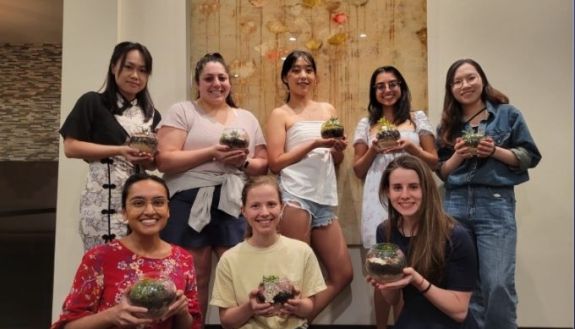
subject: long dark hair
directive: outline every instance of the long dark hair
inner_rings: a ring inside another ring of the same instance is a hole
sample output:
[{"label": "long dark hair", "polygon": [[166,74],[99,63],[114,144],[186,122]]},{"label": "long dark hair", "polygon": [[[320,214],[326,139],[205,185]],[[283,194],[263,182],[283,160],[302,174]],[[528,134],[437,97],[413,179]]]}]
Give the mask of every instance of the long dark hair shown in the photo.
[{"label": "long dark hair", "polygon": [[299,58],[303,58],[306,62],[310,64],[315,75],[317,75],[317,68],[316,63],[312,55],[306,51],[300,50],[294,50],[286,56],[286,58],[283,63],[281,73],[281,79],[282,83],[286,86],[288,90],[285,101],[286,103],[289,102],[290,98],[289,86],[285,78],[286,78],[289,72],[295,64],[295,63]]},{"label": "long dark hair", "polygon": [[145,173],[146,172],[137,173],[132,175],[126,180],[122,189],[121,200],[121,204],[123,209],[125,209],[128,195],[132,186],[136,183],[145,180],[151,180],[156,182],[160,184],[164,187],[166,193],[166,197],[170,198],[169,197],[169,189],[164,180],[157,176]]},{"label": "long dark hair", "polygon": [[[384,171],[380,184],[379,193],[380,200],[385,200],[389,201],[386,193],[390,188],[390,176],[393,171],[400,168],[415,171],[418,176],[422,194],[421,205],[416,215],[419,219],[417,226],[417,234],[409,239],[408,265],[413,267],[421,274],[437,283],[442,278],[446,255],[445,250],[446,245],[442,241],[449,241],[455,222],[444,212],[440,195],[428,165],[418,158],[410,155],[402,155],[391,161]],[[388,242],[390,240],[392,228],[400,230],[402,215],[388,202],[388,209],[389,219],[384,222],[384,231]]]},{"label": "long dark hair", "polygon": [[455,138],[459,136],[463,128],[463,116],[461,104],[454,98],[452,88],[455,74],[458,68],[465,64],[470,64],[476,69],[483,83],[483,89],[481,94],[481,98],[484,103],[488,101],[494,105],[503,104],[508,104],[509,100],[507,96],[491,86],[483,69],[477,62],[471,59],[459,59],[450,66],[447,72],[445,83],[445,92],[442,117],[440,124],[439,139],[442,144],[446,145],[450,145],[454,144]]},{"label": "long dark hair", "polygon": [[[230,76],[230,72],[228,67],[223,57],[220,53],[214,52],[216,53],[206,53],[203,57],[199,59],[196,65],[194,73],[194,80],[197,86],[198,84],[199,86],[200,76],[208,62],[216,62],[221,64],[224,68],[229,77]],[[231,107],[236,108],[238,107],[233,99],[232,94],[231,87],[229,93],[225,100],[227,104]],[[199,98],[199,90],[196,97]]]},{"label": "long dark hair", "polygon": [[[120,72],[123,70],[127,55],[130,51],[135,50],[139,51],[143,58],[146,72],[149,77],[152,73],[152,66],[153,62],[151,54],[145,46],[136,42],[125,41],[120,43],[115,46],[108,66],[108,72],[103,90],[104,104],[111,109],[114,114],[120,114],[125,110],[124,106],[118,108],[117,101],[117,95],[120,94],[119,89],[116,83],[115,76],[112,70],[116,64]],[[146,84],[143,90],[139,92],[136,96],[139,105],[142,109],[144,113],[145,121],[147,121],[153,117],[154,113],[154,106]],[[123,99],[124,104],[131,100]]]},{"label": "long dark hair", "polygon": [[379,119],[381,119],[383,115],[383,105],[378,102],[376,95],[377,91],[375,87],[377,76],[382,73],[391,73],[397,78],[401,91],[401,97],[395,105],[394,120],[394,124],[399,125],[407,120],[411,120],[411,95],[407,83],[399,70],[392,66],[383,66],[376,69],[372,74],[370,81],[369,90],[368,118],[371,126],[375,125]]}]

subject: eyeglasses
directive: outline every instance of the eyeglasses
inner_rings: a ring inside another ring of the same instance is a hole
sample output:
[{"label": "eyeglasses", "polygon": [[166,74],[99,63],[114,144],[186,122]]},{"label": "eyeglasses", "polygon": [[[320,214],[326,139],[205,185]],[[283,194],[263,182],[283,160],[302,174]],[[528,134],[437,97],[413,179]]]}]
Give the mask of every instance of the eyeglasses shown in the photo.
[{"label": "eyeglasses", "polygon": [[387,89],[391,90],[394,89],[398,88],[400,85],[401,84],[400,81],[394,80],[388,82],[387,83],[385,82],[376,83],[373,87],[375,89],[379,91],[384,91]]},{"label": "eyeglasses", "polygon": [[463,78],[460,78],[456,79],[451,83],[451,87],[456,89],[460,89],[464,86],[463,85],[465,81],[468,85],[470,85],[476,82],[479,77],[479,76],[475,74],[471,74]]},{"label": "eyeglasses", "polygon": [[136,198],[129,201],[128,204],[132,207],[139,209],[143,209],[144,208],[150,203],[154,209],[162,208],[166,206],[168,202],[167,198],[160,197],[158,198],[154,198],[148,201],[148,200],[141,198]]}]

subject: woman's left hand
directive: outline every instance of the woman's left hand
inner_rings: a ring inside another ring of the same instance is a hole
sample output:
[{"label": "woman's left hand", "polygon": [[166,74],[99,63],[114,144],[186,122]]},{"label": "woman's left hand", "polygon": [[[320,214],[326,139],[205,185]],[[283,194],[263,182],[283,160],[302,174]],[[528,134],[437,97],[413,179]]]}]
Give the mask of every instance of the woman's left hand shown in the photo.
[{"label": "woman's left hand", "polygon": [[347,145],[347,141],[345,136],[341,138],[333,138],[334,141],[333,142],[332,149],[337,152],[342,152],[346,149]]},{"label": "woman's left hand", "polygon": [[494,153],[496,145],[495,144],[494,140],[489,136],[485,136],[487,137],[482,138],[479,143],[476,150],[476,156],[482,158],[490,157]]},{"label": "woman's left hand", "polygon": [[167,311],[162,317],[160,321],[162,322],[175,315],[183,314],[187,314],[188,312],[188,300],[187,296],[185,296],[182,290],[177,290],[176,293],[176,297],[174,301],[170,305]]},{"label": "woman's left hand", "polygon": [[392,153],[405,151],[411,154],[413,154],[416,152],[417,146],[409,140],[405,139],[399,139],[396,144],[395,146],[383,149],[381,153]]},{"label": "woman's left hand", "polygon": [[280,316],[286,316],[295,315],[299,317],[306,317],[313,309],[313,305],[308,298],[301,298],[301,293],[298,289],[294,289],[294,297],[290,299],[285,303],[282,306],[279,311]]},{"label": "woman's left hand", "polygon": [[411,267],[407,267],[403,269],[404,276],[400,279],[396,281],[390,282],[382,283],[369,276],[367,277],[367,281],[373,285],[376,288],[381,291],[393,289],[401,289],[405,287],[410,284],[414,284],[415,285],[423,279],[423,278],[416,270]]}]

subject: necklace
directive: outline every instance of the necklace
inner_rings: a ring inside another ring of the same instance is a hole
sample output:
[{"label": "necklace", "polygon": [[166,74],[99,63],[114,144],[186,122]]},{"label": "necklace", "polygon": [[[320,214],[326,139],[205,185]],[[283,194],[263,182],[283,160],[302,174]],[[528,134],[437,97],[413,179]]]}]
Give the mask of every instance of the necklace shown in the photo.
[{"label": "necklace", "polygon": [[469,123],[469,122],[475,118],[480,114],[484,112],[486,109],[486,107],[483,108],[471,116],[471,117],[464,121],[464,125]]}]

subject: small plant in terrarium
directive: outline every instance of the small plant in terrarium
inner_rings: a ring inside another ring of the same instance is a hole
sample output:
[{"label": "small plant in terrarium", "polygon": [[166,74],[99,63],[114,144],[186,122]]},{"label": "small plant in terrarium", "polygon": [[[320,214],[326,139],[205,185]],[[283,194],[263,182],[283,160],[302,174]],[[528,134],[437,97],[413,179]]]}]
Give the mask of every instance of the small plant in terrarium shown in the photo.
[{"label": "small plant in terrarium", "polygon": [[225,128],[220,138],[219,143],[227,146],[233,149],[237,149],[248,148],[249,144],[249,137],[246,131],[242,128]]},{"label": "small plant in terrarium", "polygon": [[166,312],[169,306],[174,300],[176,296],[176,288],[174,284],[171,280],[162,278],[144,277],[130,287],[127,293],[127,297],[130,304],[132,305],[144,307],[148,309],[147,313],[141,314],[142,317],[156,319],[161,318]]},{"label": "small plant in terrarium", "polygon": [[397,142],[400,138],[400,134],[397,128],[393,123],[386,119],[387,118],[382,117],[377,123],[378,129],[376,135],[377,145],[382,148],[389,148],[397,145]]},{"label": "small plant in terrarium", "polygon": [[286,278],[280,278],[275,275],[271,275],[267,276],[263,276],[262,281],[259,285],[258,290],[257,298],[260,303],[268,303],[278,305],[284,304],[288,300],[294,298],[295,294],[295,290],[293,284]]},{"label": "small plant in terrarium", "polygon": [[156,135],[147,128],[143,127],[139,131],[134,133],[129,137],[128,141],[128,145],[133,148],[140,150],[140,151],[152,154],[156,153],[158,141],[157,140]]},{"label": "small plant in terrarium", "polygon": [[338,118],[334,117],[332,117],[324,122],[321,126],[321,137],[324,138],[343,138],[344,136],[344,129],[343,125],[339,120]]},{"label": "small plant in terrarium", "polygon": [[395,281],[401,279],[403,276],[403,269],[407,266],[405,255],[397,245],[392,243],[379,243],[369,249],[366,255],[365,268],[367,273],[376,280],[383,283]]},{"label": "small plant in terrarium", "polygon": [[476,131],[472,128],[467,128],[469,129],[464,130],[462,134],[462,138],[465,143],[465,145],[469,148],[471,153],[475,154],[478,146],[481,140],[485,137],[484,133],[480,131]]}]

